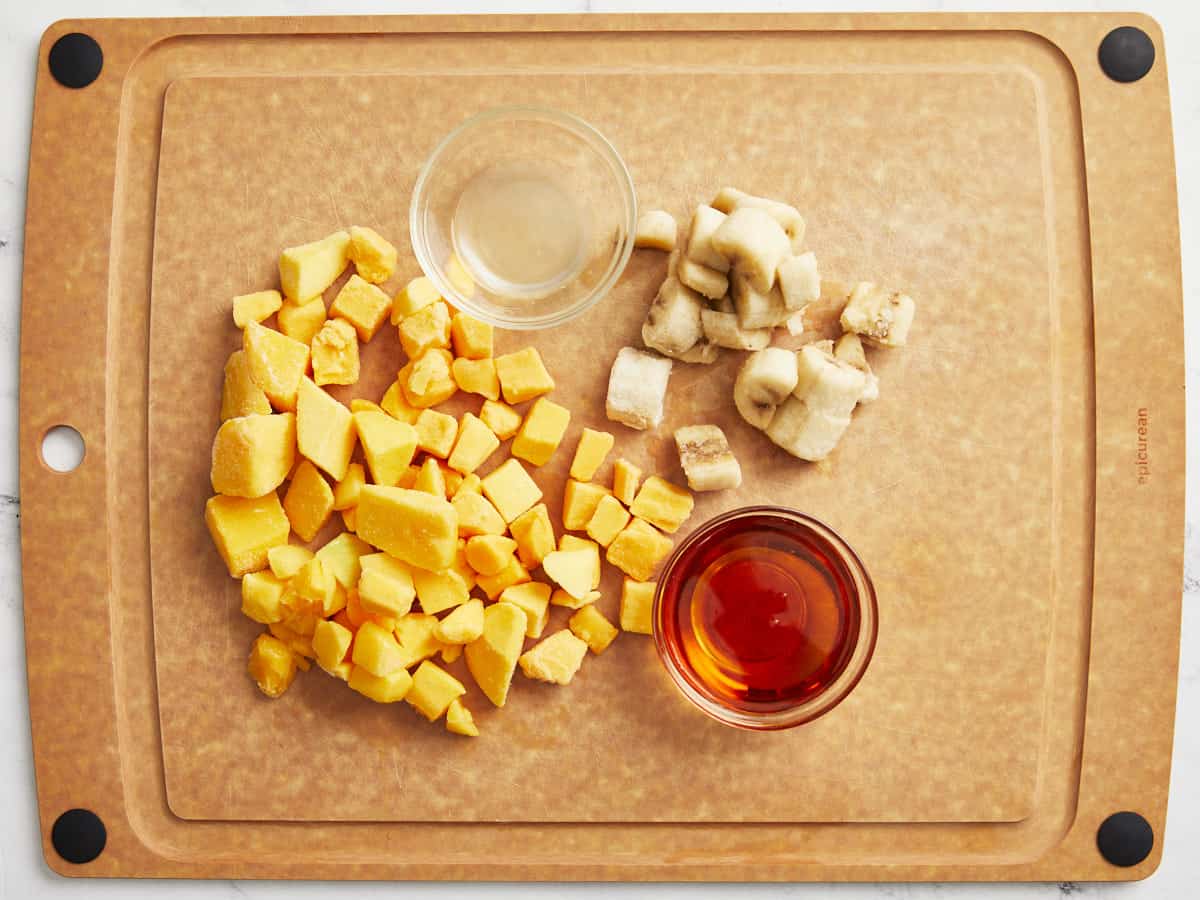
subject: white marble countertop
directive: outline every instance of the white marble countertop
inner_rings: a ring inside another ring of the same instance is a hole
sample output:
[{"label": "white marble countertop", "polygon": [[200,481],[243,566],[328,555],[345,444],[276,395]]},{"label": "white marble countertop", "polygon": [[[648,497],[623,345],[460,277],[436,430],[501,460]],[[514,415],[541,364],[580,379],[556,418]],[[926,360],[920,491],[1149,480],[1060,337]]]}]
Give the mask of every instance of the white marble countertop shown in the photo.
[{"label": "white marble countertop", "polygon": [[1195,897],[1200,879],[1200,672],[1200,526],[1197,482],[1200,478],[1200,435],[1194,415],[1188,423],[1189,503],[1181,668],[1170,802],[1164,860],[1152,879],[1130,885],[1055,884],[1035,885],[694,885],[420,885],[257,882],[154,882],[69,880],[51,873],[41,858],[26,692],[20,577],[19,514],[16,442],[19,317],[26,174],[37,44],[45,27],[59,18],[90,17],[320,14],[334,12],[550,12],[660,10],[993,10],[1006,8],[1087,11],[1136,7],[1157,17],[1166,35],[1180,200],[1184,271],[1189,390],[1200,393],[1200,5],[1193,0],[1141,0],[1137,2],[973,2],[961,0],[879,0],[872,2],[730,2],[695,0],[675,3],[542,1],[511,4],[492,2],[413,3],[394,0],[343,3],[321,0],[47,0],[35,3],[6,0],[0,6],[0,80],[9,85],[0,94],[0,364],[0,433],[11,436],[0,445],[0,723],[0,900],[66,897],[111,898],[146,897],[365,897],[384,896],[434,897],[703,896],[898,898],[1114,897],[1171,900]]}]

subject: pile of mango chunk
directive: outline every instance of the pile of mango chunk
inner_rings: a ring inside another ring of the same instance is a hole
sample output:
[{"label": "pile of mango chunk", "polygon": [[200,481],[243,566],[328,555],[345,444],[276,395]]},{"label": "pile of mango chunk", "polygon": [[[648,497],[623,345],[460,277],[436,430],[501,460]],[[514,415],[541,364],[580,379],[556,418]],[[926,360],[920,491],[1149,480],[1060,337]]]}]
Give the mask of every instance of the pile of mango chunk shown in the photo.
[{"label": "pile of mango chunk", "polygon": [[[311,663],[379,704],[404,700],[431,722],[444,718],[449,732],[476,737],[479,728],[464,701],[469,689],[449,668],[460,659],[486,699],[503,708],[517,667],[530,679],[562,685],[570,683],[588,653],[602,654],[620,632],[600,610],[601,556],[623,573],[619,629],[650,635],[655,572],[694,505],[690,492],[617,458],[609,488],[592,481],[616,443],[611,433],[583,428],[563,487],[562,536],[557,536],[534,471],[552,459],[566,435],[572,413],[548,398],[556,384],[535,347],[495,356],[492,326],[450,308],[426,278],[413,279],[392,297],[380,286],[396,272],[397,249],[371,228],[357,227],[281,252],[280,288],[234,297],[233,317],[243,342],[225,363],[219,427],[214,440],[206,524],[230,575],[241,580],[241,610],[266,628],[252,644],[247,670],[265,696],[278,698]],[[388,323],[396,328],[406,359],[383,397],[340,403],[324,386],[356,384],[360,375],[360,350]],[[455,417],[435,408],[460,392],[483,398],[479,411]],[[545,636],[553,606],[570,611],[567,627]],[[344,529],[317,549],[310,546],[336,514]],[[352,265],[354,270],[327,308],[324,295]]]}]

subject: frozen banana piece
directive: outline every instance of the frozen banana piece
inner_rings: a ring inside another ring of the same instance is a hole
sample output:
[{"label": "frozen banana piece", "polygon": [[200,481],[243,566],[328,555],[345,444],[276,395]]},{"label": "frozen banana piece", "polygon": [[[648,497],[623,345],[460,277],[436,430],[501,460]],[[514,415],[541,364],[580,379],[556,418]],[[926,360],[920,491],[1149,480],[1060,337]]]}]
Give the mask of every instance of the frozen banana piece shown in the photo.
[{"label": "frozen banana piece", "polygon": [[640,215],[636,223],[634,247],[671,251],[675,250],[677,238],[677,225],[673,216],[662,210],[650,210]]},{"label": "frozen banana piece", "polygon": [[767,291],[760,291],[747,276],[735,270],[731,280],[731,292],[740,327],[747,329],[770,328],[786,321],[792,313],[787,309],[778,285]]},{"label": "frozen banana piece", "polygon": [[845,330],[859,334],[870,343],[886,347],[896,347],[905,345],[915,310],[914,301],[904,293],[887,291],[870,282],[860,282],[855,285],[839,320]]},{"label": "frozen banana piece", "polygon": [[700,314],[704,305],[700,296],[673,277],[669,277],[662,284],[647,313],[642,329],[642,340],[649,347],[667,356],[674,357],[691,349],[703,336]]},{"label": "frozen banana piece", "polygon": [[783,202],[748,194],[733,187],[726,187],[721,189],[713,200],[711,206],[722,212],[728,214],[741,207],[753,207],[762,209],[778,222],[788,236],[794,252],[799,253],[803,248],[806,227],[805,222],[798,210]]},{"label": "frozen banana piece", "polygon": [[674,435],[682,467],[692,491],[710,491],[734,489],[740,486],[742,479],[740,466],[732,451],[722,430],[714,425],[685,426],[676,430]]},{"label": "frozen banana piece", "polygon": [[684,257],[678,261],[676,276],[682,284],[711,300],[718,300],[727,294],[729,287],[729,278],[725,273],[701,264],[690,258]]},{"label": "frozen banana piece", "polygon": [[792,393],[797,383],[797,362],[795,353],[778,347],[769,347],[750,356],[739,371],[734,388],[734,400],[737,410],[748,423],[760,429],[765,429],[771,422],[777,407]]},{"label": "frozen banana piece", "polygon": [[851,365],[865,375],[866,379],[863,391],[859,399],[859,403],[867,403],[879,399],[879,384],[877,376],[872,371],[866,358],[862,343],[858,335],[852,332],[848,332],[838,339],[834,346],[833,352],[835,357]]},{"label": "frozen banana piece", "polygon": [[780,291],[785,305],[789,311],[800,311],[810,303],[815,301],[820,297],[821,283],[815,254],[809,252],[787,259],[779,267],[777,274]]},{"label": "frozen banana piece", "polygon": [[778,407],[765,431],[769,439],[795,457],[810,461],[818,461],[825,458],[835,447],[850,424],[850,416],[840,417],[832,415],[823,410],[811,407],[807,402],[793,395],[789,397]]},{"label": "frozen banana piece", "polygon": [[702,339],[689,350],[675,358],[681,362],[699,364],[713,364],[719,357],[721,348],[706,339]]},{"label": "frozen banana piece", "polygon": [[702,265],[721,272],[728,272],[730,268],[730,259],[715,248],[712,240],[715,233],[723,224],[727,218],[725,214],[709,206],[701,204],[697,207],[692,219],[687,238],[685,256]]},{"label": "frozen banana piece", "polygon": [[639,430],[657,426],[661,422],[665,397],[672,364],[670,360],[626,347],[619,351],[611,369],[606,400],[606,413],[609,419]]},{"label": "frozen banana piece", "polygon": [[775,284],[778,267],[793,253],[787,234],[776,220],[762,209],[753,207],[738,207],[725,219],[711,236],[711,244],[718,255],[725,257],[759,292],[768,293]]},{"label": "frozen banana piece", "polygon": [[835,419],[848,419],[862,394],[866,384],[866,375],[850,364],[834,356],[832,349],[823,342],[803,346],[796,354],[797,382],[792,395],[802,400],[814,410],[818,410]]},{"label": "frozen banana piece", "polygon": [[771,330],[766,328],[762,329],[741,329],[736,313],[704,309],[701,314],[703,331],[707,341],[716,346],[731,349],[757,351],[767,347],[771,339]]}]

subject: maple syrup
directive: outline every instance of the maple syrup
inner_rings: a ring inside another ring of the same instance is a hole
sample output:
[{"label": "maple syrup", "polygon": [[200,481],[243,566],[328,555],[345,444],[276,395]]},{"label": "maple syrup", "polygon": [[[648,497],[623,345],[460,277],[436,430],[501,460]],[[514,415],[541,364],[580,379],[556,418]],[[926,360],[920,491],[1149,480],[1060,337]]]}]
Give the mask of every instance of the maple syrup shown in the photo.
[{"label": "maple syrup", "polygon": [[[870,582],[852,550],[834,532],[812,519],[789,510],[759,507],[735,511],[704,525],[679,548],[661,578],[655,609],[655,634],[663,659],[688,697],[719,719],[747,727],[783,728],[816,717],[841,700],[861,675],[874,645],[875,607]],[[841,696],[827,698],[827,692],[841,688]]]}]

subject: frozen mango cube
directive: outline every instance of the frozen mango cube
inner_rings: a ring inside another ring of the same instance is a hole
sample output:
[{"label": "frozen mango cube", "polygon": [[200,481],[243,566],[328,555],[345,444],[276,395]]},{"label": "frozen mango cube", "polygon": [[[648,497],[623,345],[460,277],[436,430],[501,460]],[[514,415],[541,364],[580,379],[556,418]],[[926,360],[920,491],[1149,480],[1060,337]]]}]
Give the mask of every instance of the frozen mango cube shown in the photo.
[{"label": "frozen mango cube", "polygon": [[312,641],[312,645],[318,664],[327,671],[333,670],[345,660],[355,633],[332,620],[323,620],[316,623]]},{"label": "frozen mango cube", "polygon": [[578,531],[585,530],[601,500],[610,493],[606,487],[589,482],[582,482],[569,478],[564,489],[563,512],[563,525],[567,530]]},{"label": "frozen mango cube", "polygon": [[620,605],[620,626],[623,631],[652,635],[653,606],[656,589],[656,582],[636,581],[627,577],[623,581]]},{"label": "frozen mango cube", "polygon": [[607,547],[624,528],[631,518],[630,514],[615,497],[609,495],[602,497],[587,525],[586,532],[591,539],[597,542],[600,546]]},{"label": "frozen mango cube", "polygon": [[565,533],[559,537],[558,551],[586,550],[590,553],[593,561],[592,576],[592,590],[598,589],[601,578],[601,562],[600,547],[595,541]]},{"label": "frozen mango cube", "polygon": [[583,598],[576,598],[560,588],[556,588],[552,593],[550,602],[552,606],[558,606],[573,610],[577,610],[601,600],[601,593],[596,590],[589,591]]},{"label": "frozen mango cube", "polygon": [[289,579],[309,560],[313,558],[313,552],[303,546],[284,544],[268,549],[267,554],[267,560],[272,573],[278,579],[285,581]]},{"label": "frozen mango cube", "polygon": [[539,567],[546,555],[555,549],[555,542],[553,527],[545,503],[539,503],[513,520],[509,525],[509,530],[516,543],[521,562],[528,568]]},{"label": "frozen mango cube", "polygon": [[477,585],[483,591],[490,601],[500,596],[505,589],[513,585],[525,583],[531,580],[529,572],[516,557],[511,557],[505,568],[495,575],[491,576],[478,575]]},{"label": "frozen mango cube", "polygon": [[421,491],[442,498],[446,497],[445,483],[441,469],[436,459],[429,457],[421,464],[416,478],[412,486],[413,490]]},{"label": "frozen mango cube", "polygon": [[470,493],[460,493],[451,502],[458,517],[458,531],[461,536],[468,537],[484,534],[502,535],[507,529],[502,518],[492,503],[480,494]]},{"label": "frozen mango cube", "polygon": [[297,444],[300,453],[336,480],[344,479],[356,442],[356,434],[351,411],[306,377],[301,380],[298,391],[296,416]]},{"label": "frozen mango cube", "polygon": [[482,534],[470,538],[467,542],[465,550],[467,562],[476,573],[487,576],[495,575],[502,571],[508,564],[518,546],[517,542],[507,537],[491,534]]},{"label": "frozen mango cube", "polygon": [[360,372],[360,361],[357,335],[354,326],[342,319],[328,319],[314,338],[311,343],[313,379],[317,385],[331,384],[348,385],[357,383]]},{"label": "frozen mango cube", "polygon": [[547,393],[554,389],[555,382],[546,369],[537,348],[529,347],[522,350],[495,358],[496,367],[505,401],[510,404],[520,403]]},{"label": "frozen mango cube", "polygon": [[284,294],[293,300],[304,302],[320,294],[333,283],[349,263],[350,234],[342,229],[320,240],[283,250],[279,259],[280,281]]},{"label": "frozen mango cube", "polygon": [[526,616],[526,636],[530,638],[539,638],[547,625],[549,616],[549,603],[552,590],[548,584],[531,581],[507,587],[500,595],[500,602],[509,603],[523,610]]},{"label": "frozen mango cube", "polygon": [[409,668],[424,660],[437,654],[443,646],[434,635],[439,622],[435,616],[423,613],[410,613],[397,620],[395,628],[395,635],[402,648],[405,668]]},{"label": "frozen mango cube", "polygon": [[475,640],[482,634],[484,622],[484,607],[482,601],[472,597],[469,601],[455,609],[445,618],[441,620],[433,635],[440,641],[451,644],[465,644]]},{"label": "frozen mango cube", "polygon": [[222,421],[233,418],[255,414],[269,414],[273,411],[266,395],[252,378],[249,360],[244,350],[237,350],[232,353],[225,364],[220,415]]},{"label": "frozen mango cube", "polygon": [[458,422],[454,417],[431,409],[425,409],[420,411],[414,423],[418,438],[418,448],[427,453],[445,460],[449,455],[458,432]]},{"label": "frozen mango cube", "polygon": [[619,501],[627,507],[632,504],[637,494],[642,473],[640,469],[624,458],[620,458],[614,463],[613,476],[613,493]]},{"label": "frozen mango cube", "polygon": [[441,655],[444,663],[451,664],[457,660],[461,656],[464,645],[458,644],[443,643],[441,646]]},{"label": "frozen mango cube", "polygon": [[285,300],[278,311],[277,318],[279,329],[283,334],[308,347],[327,319],[327,314],[324,300],[319,296],[303,304],[299,304],[291,300]]},{"label": "frozen mango cube", "polygon": [[285,583],[268,570],[248,573],[241,579],[241,611],[249,618],[262,624],[282,621],[285,612],[282,602]]},{"label": "frozen mango cube", "polygon": [[464,653],[468,669],[485,696],[497,707],[504,707],[513,674],[524,643],[526,627],[525,613],[509,603],[497,603],[484,609],[484,633],[476,640],[467,645]]},{"label": "frozen mango cube", "polygon": [[469,710],[458,697],[450,703],[446,713],[447,730],[458,735],[475,737],[479,736],[479,731]]},{"label": "frozen mango cube", "polygon": [[410,465],[405,468],[395,486],[408,489],[413,489],[420,471],[420,467],[416,465]]},{"label": "frozen mango cube", "polygon": [[418,599],[424,612],[428,614],[436,614],[466,603],[469,598],[470,587],[460,573],[451,569],[439,572],[432,572],[417,568],[413,573],[413,579]]},{"label": "frozen mango cube", "polygon": [[438,348],[449,348],[450,341],[451,320],[449,310],[444,302],[437,301],[404,318],[399,327],[399,338],[403,349],[410,359],[417,359],[431,349]]},{"label": "frozen mango cube", "polygon": [[[355,266],[357,274],[367,281],[376,284],[387,281],[395,271],[398,258],[398,249],[373,229],[363,226],[352,226],[349,231],[350,241],[348,256]],[[387,304],[390,310],[391,302],[390,297]]]},{"label": "frozen mango cube", "polygon": [[500,445],[500,441],[487,425],[474,415],[466,412],[459,425],[453,449],[447,461],[449,467],[463,474],[470,474],[484,462]]},{"label": "frozen mango cube", "polygon": [[461,358],[479,360],[491,357],[493,353],[493,340],[494,330],[492,325],[476,319],[460,311],[453,316],[451,331],[454,354]]},{"label": "frozen mango cube", "polygon": [[349,407],[351,413],[366,411],[385,412],[379,405],[371,401],[361,398],[352,398]]},{"label": "frozen mango cube", "polygon": [[403,668],[394,671],[383,677],[376,676],[363,667],[355,665],[348,680],[349,687],[359,693],[378,703],[390,703],[402,700],[411,688],[412,676]]},{"label": "frozen mango cube", "polygon": [[518,432],[522,423],[522,417],[517,411],[503,402],[489,400],[484,401],[480,414],[480,418],[493,432],[502,441],[510,438]]},{"label": "frozen mango cube", "polygon": [[570,477],[578,481],[587,482],[591,480],[614,445],[615,439],[611,433],[584,428],[580,437],[570,469]]},{"label": "frozen mango cube", "polygon": [[510,458],[481,480],[481,486],[485,495],[494,505],[506,522],[510,522],[539,502],[543,493],[518,460]]},{"label": "frozen mango cube", "polygon": [[455,560],[458,534],[458,516],[453,506],[443,498],[413,490],[375,485],[365,485],[362,490],[358,507],[358,536],[374,546],[409,564],[431,571],[441,571],[451,566]]},{"label": "frozen mango cube", "polygon": [[412,686],[404,699],[430,721],[435,721],[443,715],[453,701],[466,693],[466,689],[458,680],[431,661],[427,660],[420,664],[413,675]]},{"label": "frozen mango cube", "polygon": [[[285,623],[270,623],[268,628],[272,636],[283,642],[296,656],[310,658],[314,656],[311,646],[311,638],[300,633]],[[301,624],[294,616],[290,621],[294,624]],[[301,667],[307,670],[306,664]],[[316,619],[310,619],[315,623]],[[298,660],[298,665],[302,661]]]},{"label": "frozen mango cube", "polygon": [[296,469],[282,504],[293,529],[304,542],[311,541],[328,520],[333,510],[333,492],[321,474],[306,458]]},{"label": "frozen mango cube", "polygon": [[478,494],[482,494],[481,479],[476,475],[472,473],[463,477],[461,482],[457,488],[453,492],[453,498],[457,498],[459,495],[471,493]]},{"label": "frozen mango cube", "polygon": [[321,666],[322,670],[331,676],[343,681],[347,683],[354,669],[353,663],[346,659],[332,667]]},{"label": "frozen mango cube", "polygon": [[277,290],[266,290],[233,297],[232,310],[234,323],[239,328],[243,328],[249,322],[261,323],[279,310],[282,304],[282,296]]},{"label": "frozen mango cube", "polygon": [[357,505],[362,486],[366,483],[365,471],[361,463],[350,463],[347,468],[344,476],[337,484],[334,489],[334,509],[340,511],[350,509]]},{"label": "frozen mango cube", "polygon": [[464,477],[461,473],[456,471],[443,462],[439,462],[439,465],[445,485],[445,489],[447,498],[452,498],[457,492]]},{"label": "frozen mango cube", "polygon": [[340,511],[340,513],[345,529],[350,532],[357,532],[357,507],[351,507]]},{"label": "frozen mango cube", "polygon": [[275,408],[282,410],[295,410],[296,394],[301,379],[307,370],[310,355],[308,346],[271,329],[254,322],[248,322],[243,331],[243,350],[248,361],[252,379],[264,392]]},{"label": "frozen mango cube", "polygon": [[205,509],[206,523],[218,551],[232,576],[238,578],[247,573],[266,568],[268,551],[273,547],[286,545],[290,531],[290,525],[276,494],[270,493],[262,497],[251,499],[217,495],[207,501]]},{"label": "frozen mango cube", "polygon": [[396,628],[399,619],[391,617],[368,612],[362,607],[360,595],[357,589],[351,589],[346,592],[347,596],[347,602],[344,611],[351,627],[357,630],[364,622],[373,621],[385,630],[392,631]]},{"label": "frozen mango cube", "polygon": [[416,452],[418,436],[414,426],[399,421],[386,414],[368,411],[353,414],[354,423],[373,480],[377,485],[388,486],[397,484]]},{"label": "frozen mango cube", "polygon": [[568,685],[578,671],[588,650],[588,645],[568,630],[562,630],[545,639],[520,656],[519,665],[526,676],[532,679],[562,685]]},{"label": "frozen mango cube", "polygon": [[588,645],[592,652],[598,655],[604,652],[619,633],[618,629],[604,617],[593,604],[588,604],[579,609],[575,614],[570,617],[568,625],[573,634]]},{"label": "frozen mango cube", "polygon": [[351,276],[339,291],[329,309],[329,315],[343,319],[353,326],[359,339],[364,343],[370,342],[389,315],[392,302],[390,297],[375,285],[356,274]]},{"label": "frozen mango cube", "polygon": [[285,692],[295,678],[296,670],[296,658],[289,646],[270,634],[262,633],[253,642],[247,666],[249,674],[263,694],[272,698],[277,698]]},{"label": "frozen mango cube", "polygon": [[494,361],[490,358],[476,360],[460,357],[454,359],[452,365],[452,376],[461,391],[478,394],[490,400],[497,401],[500,395],[500,388]]},{"label": "frozen mango cube", "polygon": [[414,424],[421,411],[408,403],[401,384],[398,379],[387,389],[380,402],[381,408],[390,415],[402,422]]},{"label": "frozen mango cube", "polygon": [[429,279],[423,276],[412,280],[402,289],[397,293],[393,301],[391,324],[398,325],[406,317],[442,299],[437,289]]},{"label": "frozen mango cube", "polygon": [[360,579],[361,557],[373,553],[373,549],[368,544],[352,534],[343,532],[329,541],[317,551],[315,555],[343,588],[354,588]]},{"label": "frozen mango cube", "polygon": [[296,615],[304,615],[322,613],[327,605],[331,606],[337,583],[332,573],[326,569],[322,561],[314,556],[298,570],[288,584],[290,593],[284,602],[292,606],[292,612]]},{"label": "frozen mango cube", "polygon": [[536,466],[544,465],[548,461],[561,442],[570,419],[569,410],[543,397],[535,402],[526,417],[511,446],[511,455],[525,460]]},{"label": "frozen mango cube", "polygon": [[609,545],[606,556],[607,561],[634,579],[640,581],[648,581],[661,561],[671,552],[672,544],[670,539],[640,518],[635,517],[629,525]]},{"label": "frozen mango cube", "polygon": [[630,507],[630,512],[634,515],[670,534],[674,533],[691,514],[694,504],[694,500],[690,492],[657,476],[651,476],[646,479]]},{"label": "frozen mango cube", "polygon": [[211,482],[215,493],[251,498],[263,496],[275,490],[291,471],[295,456],[296,434],[295,416],[291,413],[265,415],[250,415],[227,420],[219,428],[212,447]]},{"label": "frozen mango cube", "polygon": [[587,550],[571,550],[567,551],[555,551],[547,555],[541,564],[545,575],[574,597],[582,599],[592,590],[592,572],[594,564],[591,552]]},{"label": "frozen mango cube", "polygon": [[404,563],[384,553],[363,555],[359,560],[361,571],[358,582],[358,602],[365,613],[396,619],[408,613],[416,596],[412,570]]},{"label": "frozen mango cube", "polygon": [[404,667],[404,660],[399,643],[391,632],[371,621],[363,623],[356,633],[352,653],[352,660],[355,666],[361,666],[374,675],[381,677]]},{"label": "frozen mango cube", "polygon": [[457,392],[457,386],[452,376],[450,367],[453,359],[448,351],[438,348],[433,348],[414,360],[412,360],[401,369],[399,377],[406,401],[412,406],[421,409],[435,406],[447,400]]}]

